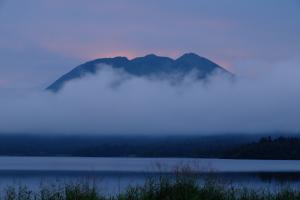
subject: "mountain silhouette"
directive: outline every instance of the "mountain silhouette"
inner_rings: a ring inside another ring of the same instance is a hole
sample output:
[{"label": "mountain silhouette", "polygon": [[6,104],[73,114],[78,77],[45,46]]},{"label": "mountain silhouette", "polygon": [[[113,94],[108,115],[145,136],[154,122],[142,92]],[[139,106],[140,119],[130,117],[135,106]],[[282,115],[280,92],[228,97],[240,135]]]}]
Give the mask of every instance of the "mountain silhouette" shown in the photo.
[{"label": "mountain silhouette", "polygon": [[80,78],[88,74],[95,74],[99,68],[97,67],[101,64],[104,64],[116,69],[119,68],[132,75],[137,76],[169,75],[176,74],[183,76],[193,71],[197,73],[197,77],[200,81],[206,78],[214,72],[219,71],[232,76],[232,74],[217,64],[205,58],[193,53],[187,53],[176,59],[174,59],[167,57],[158,56],[154,54],[150,54],[143,57],[138,57],[130,60],[125,57],[103,58],[98,59],[87,62],[76,67],[72,70],[62,76],[52,84],[45,89],[53,92],[57,92],[62,89],[65,83],[72,80]]}]

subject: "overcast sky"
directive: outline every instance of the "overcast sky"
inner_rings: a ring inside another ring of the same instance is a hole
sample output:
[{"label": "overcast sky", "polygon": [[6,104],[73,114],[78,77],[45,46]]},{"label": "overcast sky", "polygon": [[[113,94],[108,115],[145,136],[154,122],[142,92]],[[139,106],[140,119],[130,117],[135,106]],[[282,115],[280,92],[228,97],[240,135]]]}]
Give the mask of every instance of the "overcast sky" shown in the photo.
[{"label": "overcast sky", "polygon": [[5,92],[16,89],[33,89],[40,90],[49,84],[58,77],[82,62],[100,57],[108,57],[121,55],[130,57],[141,56],[151,53],[176,57],[186,52],[193,52],[210,59],[236,73],[260,73],[273,66],[293,60],[299,60],[300,54],[300,0],[294,0],[205,0],[192,0],[186,1],[180,0],[146,0],[28,0],[0,0],[0,92]]},{"label": "overcast sky", "polygon": [[[300,103],[300,24],[300,0],[180,0],[122,0],[0,0],[0,133],[133,133],[179,133],[260,133],[280,131],[290,133],[299,133]],[[103,69],[96,75],[69,82],[58,95],[42,90],[60,76],[83,62],[101,57],[127,56],[131,58],[152,53],[175,58],[186,52],[193,52],[210,59],[238,75],[236,81],[229,81],[220,75],[212,76],[208,86],[194,79],[193,73],[187,76],[183,83],[174,85],[165,80],[134,77],[119,70]]]}]

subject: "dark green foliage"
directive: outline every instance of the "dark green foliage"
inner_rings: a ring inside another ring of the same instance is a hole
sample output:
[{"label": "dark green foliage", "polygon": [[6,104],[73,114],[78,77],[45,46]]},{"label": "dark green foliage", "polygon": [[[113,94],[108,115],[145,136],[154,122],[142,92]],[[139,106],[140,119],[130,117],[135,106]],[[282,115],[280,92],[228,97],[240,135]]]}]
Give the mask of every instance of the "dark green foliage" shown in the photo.
[{"label": "dark green foliage", "polygon": [[34,198],[33,192],[29,190],[26,186],[19,186],[18,188],[10,187],[7,188],[5,194],[5,199],[8,200],[30,200]]},{"label": "dark green foliage", "polygon": [[270,137],[262,137],[258,142],[254,142],[246,145],[242,145],[238,147],[226,152],[223,156],[224,158],[247,159],[267,159],[290,160],[300,160],[300,138],[292,137],[280,137],[273,139]]},{"label": "dark green foliage", "polygon": [[65,194],[66,200],[83,200],[87,199],[92,200],[96,200],[101,199],[98,195],[96,191],[95,187],[92,187],[92,188],[87,185],[69,185],[65,187]]}]

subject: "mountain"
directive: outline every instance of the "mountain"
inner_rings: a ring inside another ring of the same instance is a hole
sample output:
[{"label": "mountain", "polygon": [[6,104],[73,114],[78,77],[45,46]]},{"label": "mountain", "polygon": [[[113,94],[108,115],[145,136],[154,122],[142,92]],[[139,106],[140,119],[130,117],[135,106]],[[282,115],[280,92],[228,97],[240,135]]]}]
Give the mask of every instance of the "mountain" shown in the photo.
[{"label": "mountain", "polygon": [[193,53],[187,53],[176,59],[175,60],[171,58],[159,56],[152,54],[147,55],[143,57],[138,57],[130,60],[125,57],[102,58],[87,62],[78,66],[72,70],[61,77],[48,87],[46,89],[53,92],[58,92],[63,86],[66,82],[83,77],[87,74],[96,74],[99,64],[103,64],[108,65],[114,68],[119,68],[132,75],[137,76],[165,75],[178,74],[183,76],[187,74],[192,71],[196,71],[198,76],[196,77],[200,80],[204,79],[210,75],[217,70],[226,74],[233,75],[227,71],[223,68],[215,63],[205,58]]}]

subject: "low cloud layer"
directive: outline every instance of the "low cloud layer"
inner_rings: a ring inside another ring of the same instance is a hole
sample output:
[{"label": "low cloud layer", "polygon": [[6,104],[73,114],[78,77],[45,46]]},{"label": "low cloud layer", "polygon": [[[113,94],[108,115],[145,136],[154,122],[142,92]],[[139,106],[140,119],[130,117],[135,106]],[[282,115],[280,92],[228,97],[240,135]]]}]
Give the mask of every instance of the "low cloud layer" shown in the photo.
[{"label": "low cloud layer", "polygon": [[55,94],[45,91],[38,93],[16,97],[1,96],[0,103],[0,133],[26,133],[103,134],[209,134],[232,133],[260,133],[280,131],[288,133],[295,133],[300,132],[300,81],[299,77],[300,69],[294,62],[272,68],[267,74],[250,78],[237,78],[234,82],[219,74],[214,75],[209,81],[205,83],[195,80],[193,73],[186,77],[184,81],[179,84],[174,84],[166,79],[134,77],[121,71],[116,71],[106,66],[102,66],[97,75],[89,76],[68,83],[61,92]]}]

